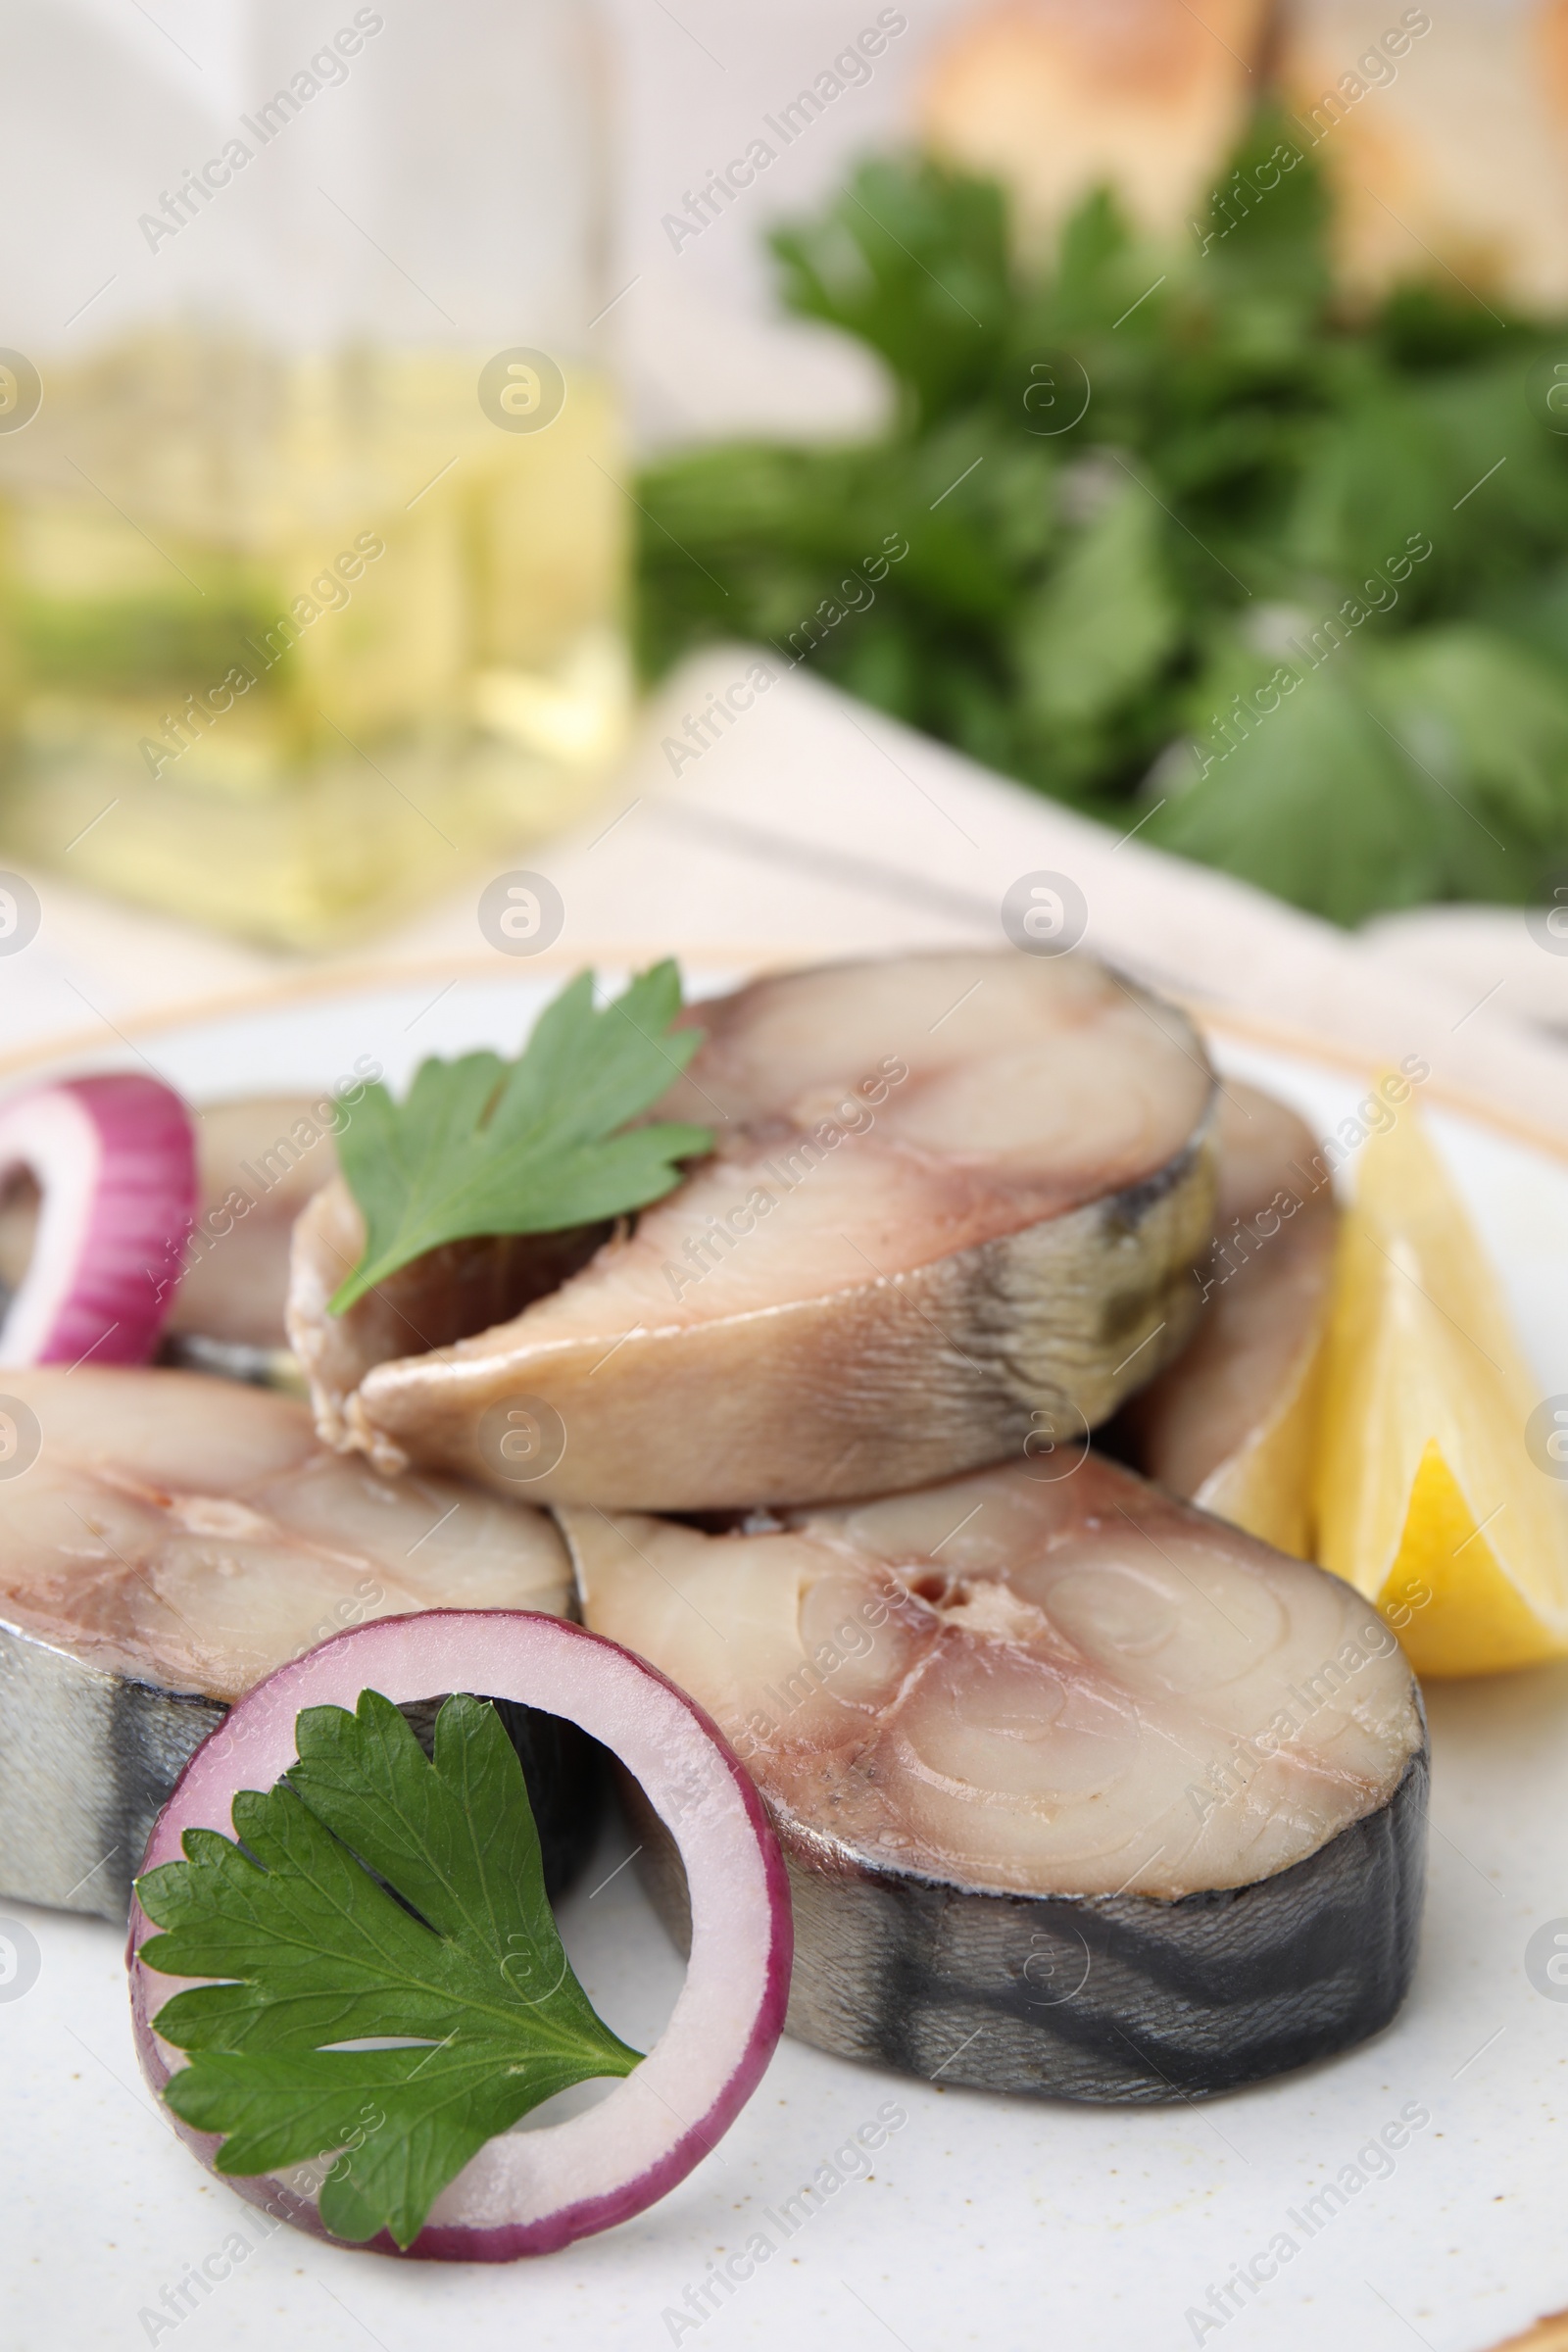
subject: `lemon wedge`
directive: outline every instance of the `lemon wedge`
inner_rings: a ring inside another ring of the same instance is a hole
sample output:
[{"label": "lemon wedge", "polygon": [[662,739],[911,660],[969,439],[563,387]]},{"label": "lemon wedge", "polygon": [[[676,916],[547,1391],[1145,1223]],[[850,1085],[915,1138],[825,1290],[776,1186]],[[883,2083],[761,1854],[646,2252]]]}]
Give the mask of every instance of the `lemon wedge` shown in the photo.
[{"label": "lemon wedge", "polygon": [[1315,1481],[1318,1559],[1381,1607],[1419,1674],[1443,1678],[1493,1672],[1568,1654],[1568,1494],[1527,1451],[1526,1429],[1542,1403],[1540,1387],[1525,1363],[1499,1286],[1440,1157],[1411,1106],[1362,1147],[1355,1202],[1342,1220],[1335,1269]]}]

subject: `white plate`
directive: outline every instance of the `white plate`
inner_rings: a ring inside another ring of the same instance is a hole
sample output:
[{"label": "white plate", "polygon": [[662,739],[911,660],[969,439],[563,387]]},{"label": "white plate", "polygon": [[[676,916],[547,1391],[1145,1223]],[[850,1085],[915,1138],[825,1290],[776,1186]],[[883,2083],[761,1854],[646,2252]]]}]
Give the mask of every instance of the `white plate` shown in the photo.
[{"label": "white plate", "polygon": [[[120,2352],[177,2340],[178,2352],[350,2352],[370,2342],[388,2351],[611,2352],[671,2345],[940,2352],[971,2343],[993,2352],[1147,2352],[1200,2343],[1276,2351],[1475,2352],[1568,2300],[1563,2131],[1556,2111],[1568,2098],[1568,2004],[1534,1990],[1523,1964],[1532,1932],[1568,1913],[1568,1668],[1430,1690],[1435,1762],[1430,1897],[1415,1990],[1396,2024],[1376,2042],[1332,2063],[1206,2105],[1127,2111],[1010,2100],[860,2069],[785,2041],[763,2085],[721,2146],[675,2193],[637,2222],[545,2260],[495,2269],[400,2264],[326,2248],[284,2229],[260,2245],[253,2211],[192,2163],[140,2084],[128,2030],[120,1933],[105,1924],[8,1905],[37,1936],[42,1971],[23,1999],[0,2001],[2,2341],[9,2352]],[[514,1052],[545,988],[532,974],[304,997],[137,1038],[134,1049],[196,1098],[332,1082],[368,1051],[399,1081],[422,1054],[489,1044]],[[1436,1112],[1432,1122],[1503,1273],[1544,1395],[1568,1390],[1568,1167],[1477,1125]],[[591,1996],[632,2041],[657,2033],[673,2000],[680,1967],[627,1870],[590,1896],[624,1849],[610,1840],[563,1921]],[[908,2118],[874,2160],[874,2175],[832,2188],[793,2237],[697,2325],[685,2295],[891,2099]],[[1288,1096],[1324,1135],[1352,1113],[1358,1087],[1329,1067],[1217,1039],[1220,1062]],[[1351,2187],[1357,2153],[1408,2106],[1430,2115],[1382,2176]],[[1263,2271],[1278,2266],[1220,2322],[1206,2298],[1246,2262]],[[1311,2233],[1297,2217],[1328,2181],[1339,2183]],[[220,2251],[234,2230],[254,2242],[242,2261]]]}]

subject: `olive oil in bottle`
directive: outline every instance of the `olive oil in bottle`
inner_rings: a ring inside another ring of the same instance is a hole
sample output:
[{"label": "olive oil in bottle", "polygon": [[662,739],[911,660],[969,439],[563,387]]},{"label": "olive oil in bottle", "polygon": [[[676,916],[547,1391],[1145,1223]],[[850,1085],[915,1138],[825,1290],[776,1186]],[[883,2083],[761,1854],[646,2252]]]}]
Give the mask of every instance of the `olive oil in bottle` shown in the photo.
[{"label": "olive oil in bottle", "polygon": [[460,879],[473,862],[555,829],[595,794],[622,739],[631,695],[621,612],[627,515],[613,394],[601,374],[563,368],[541,352],[349,346],[325,356],[288,354],[234,332],[142,328],[65,368],[40,367],[44,398],[25,430],[0,435],[0,846],[13,855],[188,918],[280,944],[320,946]]}]

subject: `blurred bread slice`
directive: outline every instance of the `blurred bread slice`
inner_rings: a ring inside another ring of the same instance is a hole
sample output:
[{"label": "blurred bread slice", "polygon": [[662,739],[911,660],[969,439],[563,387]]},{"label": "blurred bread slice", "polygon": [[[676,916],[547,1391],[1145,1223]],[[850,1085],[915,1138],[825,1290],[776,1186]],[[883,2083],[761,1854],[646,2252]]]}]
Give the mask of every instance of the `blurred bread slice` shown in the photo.
[{"label": "blurred bread slice", "polygon": [[1352,289],[1373,293],[1399,279],[1451,272],[1481,295],[1550,307],[1568,299],[1568,0],[1527,0],[1508,6],[1470,0],[1407,8],[1401,0],[1295,0],[1284,28],[1278,71],[1287,102],[1336,192],[1340,274]]},{"label": "blurred bread slice", "polygon": [[1260,66],[1271,12],[1268,0],[1007,0],[967,16],[936,54],[920,97],[919,130],[930,150],[950,161],[1000,178],[1013,190],[1024,239],[1036,245],[1099,183],[1111,182],[1142,228],[1170,234],[1203,202],[1262,85]]}]

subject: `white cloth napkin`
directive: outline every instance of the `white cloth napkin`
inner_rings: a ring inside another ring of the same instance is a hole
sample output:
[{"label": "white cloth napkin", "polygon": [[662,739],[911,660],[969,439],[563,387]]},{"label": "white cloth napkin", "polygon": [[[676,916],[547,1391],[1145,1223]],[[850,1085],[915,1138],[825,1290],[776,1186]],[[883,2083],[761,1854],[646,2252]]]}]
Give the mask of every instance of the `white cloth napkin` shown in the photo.
[{"label": "white cloth napkin", "polygon": [[[1086,902],[1085,944],[1236,1032],[1322,1053],[1372,1071],[1415,1053],[1431,1062],[1436,1096],[1486,1110],[1525,1135],[1568,1149],[1568,1052],[1536,1022],[1568,1013],[1568,961],[1539,945],[1513,910],[1441,910],[1348,935],[1233,880],[1114,834],[978,766],[785,664],[774,652],[720,645],[684,663],[650,705],[629,757],[582,825],[555,842],[515,852],[511,865],[549,876],[566,910],[550,962],[630,964],[667,953],[731,968],[927,944],[1004,944],[1001,910],[1007,889],[1028,875],[1065,876]],[[202,1001],[264,988],[298,962],[104,903],[37,874],[44,923],[25,952],[0,961],[1,1050],[12,1066],[57,1045],[108,1038]],[[496,962],[477,919],[486,871],[441,905],[354,956],[322,960],[326,971]]]}]

